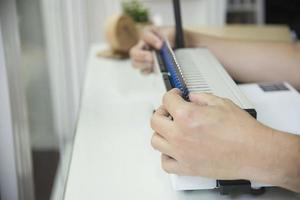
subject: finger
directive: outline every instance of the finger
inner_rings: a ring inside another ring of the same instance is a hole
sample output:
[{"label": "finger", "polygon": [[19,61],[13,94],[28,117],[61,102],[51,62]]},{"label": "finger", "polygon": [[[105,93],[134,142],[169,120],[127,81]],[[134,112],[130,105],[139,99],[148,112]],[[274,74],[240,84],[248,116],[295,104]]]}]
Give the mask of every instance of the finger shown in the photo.
[{"label": "finger", "polygon": [[145,31],[142,37],[143,40],[149,45],[154,48],[158,50],[162,47],[163,43],[162,39],[161,38],[157,32],[159,31],[154,31],[154,29],[150,29],[149,31],[149,29]]},{"label": "finger", "polygon": [[153,68],[145,68],[147,69],[143,69],[142,68],[141,73],[146,75],[151,73],[153,70]]},{"label": "finger", "polygon": [[166,117],[170,117],[168,116],[170,115],[163,105],[161,106],[157,109],[156,108],[156,112],[155,110],[156,114],[161,115]]},{"label": "finger", "polygon": [[137,48],[140,49],[144,49],[146,45],[146,44],[143,40],[139,40],[139,41],[136,45]]},{"label": "finger", "polygon": [[132,55],[130,56],[132,60],[140,62],[151,63],[155,62],[154,61],[152,52],[147,50],[143,50],[139,49],[140,50],[134,50],[132,51]]},{"label": "finger", "polygon": [[174,156],[172,151],[171,148],[170,144],[161,136],[155,132],[152,136],[151,141],[151,146],[155,149],[159,151],[164,154],[171,155],[169,156]]},{"label": "finger", "polygon": [[131,59],[136,60],[142,62],[153,62],[153,57],[152,53],[148,50],[144,50],[145,44],[143,41],[140,41],[137,45],[132,48],[131,47],[130,54]]},{"label": "finger", "polygon": [[167,115],[163,115],[158,112],[160,112],[158,108],[158,111],[157,111],[152,115],[151,120],[151,128],[164,138],[167,140],[168,140],[175,134],[175,130],[174,123]]},{"label": "finger", "polygon": [[181,96],[181,94],[180,90],[176,89],[172,89],[163,96],[163,105],[167,111],[169,113],[170,113],[173,118],[176,118],[178,114],[178,110],[179,111],[185,108],[188,104],[188,102],[184,100]]},{"label": "finger", "polygon": [[161,157],[161,164],[163,169],[168,173],[170,173],[174,174],[178,173],[179,169],[179,165],[177,161],[173,158],[168,155],[164,154],[162,154]]},{"label": "finger", "polygon": [[222,98],[216,96],[208,93],[190,93],[189,97],[190,101],[200,105],[215,105],[219,104],[222,100]]},{"label": "finger", "polygon": [[163,33],[159,28],[155,26],[152,26],[148,29],[152,32],[161,39],[162,39],[164,35],[163,34]]},{"label": "finger", "polygon": [[146,62],[142,62],[134,60],[133,60],[132,64],[133,68],[144,70],[148,69],[151,70],[153,69],[153,63]]}]

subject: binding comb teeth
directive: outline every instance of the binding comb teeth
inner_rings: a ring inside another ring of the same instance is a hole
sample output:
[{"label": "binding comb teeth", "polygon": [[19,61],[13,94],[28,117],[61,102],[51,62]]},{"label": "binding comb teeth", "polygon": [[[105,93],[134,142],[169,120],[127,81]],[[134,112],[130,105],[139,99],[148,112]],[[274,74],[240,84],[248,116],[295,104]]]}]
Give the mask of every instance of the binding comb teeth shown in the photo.
[{"label": "binding comb teeth", "polygon": [[173,51],[170,46],[170,44],[166,41],[165,41],[162,48],[160,52],[163,59],[163,61],[167,69],[169,75],[169,79],[171,84],[173,88],[177,88],[181,90],[182,94],[182,97],[187,100],[188,100],[189,91],[184,81],[182,72],[181,68],[176,59]]}]

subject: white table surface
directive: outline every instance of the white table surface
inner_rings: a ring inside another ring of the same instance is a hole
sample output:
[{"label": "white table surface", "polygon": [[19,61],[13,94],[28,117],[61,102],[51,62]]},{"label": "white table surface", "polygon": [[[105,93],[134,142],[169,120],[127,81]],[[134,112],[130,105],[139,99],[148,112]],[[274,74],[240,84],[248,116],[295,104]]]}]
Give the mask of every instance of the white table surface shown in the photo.
[{"label": "white table surface", "polygon": [[149,125],[149,120],[153,110],[159,102],[163,87],[154,75],[144,76],[132,68],[129,60],[119,61],[95,57],[97,52],[104,47],[100,45],[92,47],[89,57],[81,108],[73,149],[73,153],[70,165],[69,173],[64,196],[66,200],[116,200],[120,199],[129,200],[161,200],[228,199],[300,199],[299,195],[282,189],[274,188],[267,189],[265,194],[257,197],[247,195],[221,196],[217,190],[193,191],[173,191],[169,177],[160,167],[160,154],[152,149],[150,143],[152,132]]}]

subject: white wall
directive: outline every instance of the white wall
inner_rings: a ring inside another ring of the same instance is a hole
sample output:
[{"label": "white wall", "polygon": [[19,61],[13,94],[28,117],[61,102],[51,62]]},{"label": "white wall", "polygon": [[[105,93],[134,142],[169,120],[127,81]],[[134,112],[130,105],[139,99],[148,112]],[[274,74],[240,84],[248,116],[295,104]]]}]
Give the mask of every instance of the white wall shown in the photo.
[{"label": "white wall", "polygon": [[92,43],[104,41],[105,37],[103,31],[104,33],[104,25],[106,18],[112,14],[113,13],[120,12],[120,1],[122,0],[88,0],[87,3],[87,14],[88,28],[88,32],[89,42]]},{"label": "white wall", "polygon": [[[226,1],[222,0],[182,0],[181,3],[182,20],[184,25],[202,26],[205,25],[223,25],[225,17],[225,9]],[[148,8],[149,7],[153,16],[157,16],[160,15],[162,19],[162,25],[174,25],[174,18],[172,0],[142,0]]]},{"label": "white wall", "polygon": [[[197,26],[206,25],[223,25],[225,21],[225,17],[226,3],[228,1],[222,0],[181,0],[183,25],[193,25]],[[87,0],[88,22],[88,28],[90,43],[101,42],[105,41],[104,32],[104,24],[107,17],[115,13],[120,12],[120,4],[121,0]],[[147,7],[149,7],[152,15],[161,18],[163,25],[170,25],[174,24],[173,9],[171,0],[140,0],[144,2]]]}]

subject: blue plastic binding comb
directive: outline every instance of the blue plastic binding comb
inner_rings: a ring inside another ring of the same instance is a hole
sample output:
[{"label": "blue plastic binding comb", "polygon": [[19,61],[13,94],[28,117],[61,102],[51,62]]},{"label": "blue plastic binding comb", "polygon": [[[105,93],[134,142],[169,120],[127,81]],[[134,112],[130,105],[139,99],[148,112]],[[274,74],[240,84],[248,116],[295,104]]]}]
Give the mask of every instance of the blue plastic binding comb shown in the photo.
[{"label": "blue plastic binding comb", "polygon": [[172,49],[167,41],[165,41],[160,51],[160,55],[168,72],[170,82],[172,87],[180,89],[182,93],[182,96],[185,100],[189,100],[188,99],[189,92],[184,81],[184,79],[181,72],[181,69],[175,57]]}]

